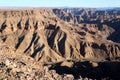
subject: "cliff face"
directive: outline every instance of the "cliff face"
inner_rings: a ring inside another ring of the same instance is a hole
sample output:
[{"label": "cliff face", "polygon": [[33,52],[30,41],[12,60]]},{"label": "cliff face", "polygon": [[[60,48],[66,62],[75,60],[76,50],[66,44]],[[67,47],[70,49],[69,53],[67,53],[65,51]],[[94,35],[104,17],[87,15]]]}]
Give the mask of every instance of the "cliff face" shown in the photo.
[{"label": "cliff face", "polygon": [[[54,9],[22,9],[20,10],[0,10],[0,44],[9,46],[10,49],[17,54],[25,54],[30,56],[36,60],[42,62],[57,62],[67,60],[91,60],[95,61],[114,60],[119,60],[120,54],[120,47],[119,40],[120,36],[118,35],[119,33],[119,20],[119,11],[117,12],[116,10],[116,14],[112,15],[113,13],[109,14],[105,12],[91,10],[87,10],[81,9],[77,11],[70,10]],[[76,19],[78,14],[82,20],[77,20],[77,22],[78,24],[73,23],[76,17]],[[65,17],[67,14],[68,18]],[[66,18],[68,22],[64,22],[66,21]],[[106,16],[101,16],[101,15],[105,15]]]},{"label": "cliff face", "polygon": [[80,23],[94,23],[101,22],[102,23],[106,21],[110,21],[114,19],[119,19],[120,17],[120,10],[118,9],[119,10],[115,9],[111,9],[101,10],[93,8],[68,8],[64,9],[53,9],[53,12],[60,18],[64,20],[69,22]]},{"label": "cliff face", "polygon": [[113,40],[112,41],[120,43],[120,39],[119,41],[120,37],[119,35],[120,31],[120,10],[118,9],[110,9],[102,10],[89,8],[83,9],[85,8],[67,8],[65,9],[53,9],[53,12],[61,19],[65,21],[70,22],[77,24],[83,24],[81,23],[88,24],[100,24],[100,26],[96,26],[100,29],[102,29],[101,25],[102,27],[102,25],[106,25],[114,29],[116,31],[114,32],[106,38],[109,40]]}]

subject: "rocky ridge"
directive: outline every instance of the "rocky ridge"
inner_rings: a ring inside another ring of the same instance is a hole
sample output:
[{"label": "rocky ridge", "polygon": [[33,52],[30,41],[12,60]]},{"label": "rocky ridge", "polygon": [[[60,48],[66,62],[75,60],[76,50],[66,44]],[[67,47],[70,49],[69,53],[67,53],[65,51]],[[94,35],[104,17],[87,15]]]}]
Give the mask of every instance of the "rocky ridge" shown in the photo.
[{"label": "rocky ridge", "polygon": [[[11,51],[7,45],[1,45],[0,48],[0,80],[72,80],[76,78],[71,74],[59,74],[55,71],[57,70],[49,69],[50,67],[50,65],[44,65],[44,63],[41,63],[36,61],[32,58],[28,56],[27,56],[24,54],[17,54]],[[77,78],[78,80],[81,79],[88,79],[86,78],[82,78],[81,76]]]}]

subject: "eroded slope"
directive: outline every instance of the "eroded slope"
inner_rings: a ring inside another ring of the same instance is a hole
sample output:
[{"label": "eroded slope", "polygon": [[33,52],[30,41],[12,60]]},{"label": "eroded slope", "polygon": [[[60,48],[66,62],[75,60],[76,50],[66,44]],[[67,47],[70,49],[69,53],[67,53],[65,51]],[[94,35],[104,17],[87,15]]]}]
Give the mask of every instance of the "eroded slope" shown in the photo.
[{"label": "eroded slope", "polygon": [[23,53],[32,57],[36,60],[38,61],[45,62],[57,62],[67,60],[81,60],[85,59],[90,60],[97,61],[112,60],[119,59],[120,53],[120,44],[114,42],[110,40],[108,40],[108,38],[114,31],[115,33],[115,29],[106,24],[96,23],[86,23],[75,24],[71,22],[63,22],[65,21],[59,19],[54,13],[52,9],[25,9],[21,10],[1,10],[0,13],[0,26],[1,24],[0,31],[0,44],[5,44],[9,46],[12,51],[18,54],[23,54]]}]

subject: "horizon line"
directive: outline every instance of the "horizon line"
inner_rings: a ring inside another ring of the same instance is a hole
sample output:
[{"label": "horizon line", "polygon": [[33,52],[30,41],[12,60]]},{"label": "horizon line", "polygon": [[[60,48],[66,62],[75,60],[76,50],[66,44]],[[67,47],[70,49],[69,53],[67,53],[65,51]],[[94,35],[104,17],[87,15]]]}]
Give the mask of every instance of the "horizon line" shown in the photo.
[{"label": "horizon line", "polygon": [[30,6],[0,6],[0,8],[120,8],[120,6],[108,7],[79,7],[75,6],[77,7],[69,6],[58,6],[52,7],[54,6],[51,7],[47,6],[49,7],[45,6],[46,7],[42,6],[44,7],[39,6],[41,7],[37,6],[32,6],[34,7]]}]

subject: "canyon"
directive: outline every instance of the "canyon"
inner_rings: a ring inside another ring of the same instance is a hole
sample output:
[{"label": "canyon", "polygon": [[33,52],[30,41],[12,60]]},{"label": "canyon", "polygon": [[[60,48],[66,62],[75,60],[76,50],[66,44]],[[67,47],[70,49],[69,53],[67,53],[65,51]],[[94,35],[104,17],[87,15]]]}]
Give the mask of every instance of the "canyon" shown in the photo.
[{"label": "canyon", "polygon": [[[60,77],[59,80],[65,79],[67,75],[68,76],[71,76],[70,80],[79,79],[79,78],[100,79],[119,79],[120,73],[120,68],[119,70],[120,62],[119,64],[120,58],[120,9],[115,9],[117,8],[111,9],[101,10],[93,8],[33,8],[25,9],[27,8],[21,9],[0,9],[0,53],[1,55],[5,55],[9,57],[14,55],[15,56],[20,60],[25,57],[27,57],[26,60],[22,60],[26,62],[27,66],[33,64],[28,62],[32,60],[34,63],[38,63],[33,66],[41,66],[41,69],[44,69],[44,67],[48,67],[48,72],[44,73],[49,76],[49,79],[54,80],[59,79],[57,78],[52,78],[51,74],[53,73],[57,75],[59,75],[56,77]],[[44,76],[40,78],[38,78],[34,77],[39,80],[40,79],[42,80]],[[20,59],[19,56],[23,56]],[[6,63],[5,63],[4,66],[8,64]],[[63,77],[60,75],[65,75]],[[50,70],[52,73],[49,73]],[[5,62],[6,58],[3,62]]]}]

